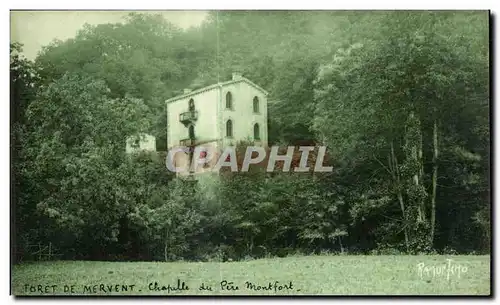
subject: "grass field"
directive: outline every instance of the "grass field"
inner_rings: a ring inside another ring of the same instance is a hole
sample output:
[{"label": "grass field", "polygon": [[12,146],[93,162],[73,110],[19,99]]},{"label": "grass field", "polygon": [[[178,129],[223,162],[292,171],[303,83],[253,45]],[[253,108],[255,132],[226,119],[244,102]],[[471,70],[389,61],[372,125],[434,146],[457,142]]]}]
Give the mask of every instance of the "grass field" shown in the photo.
[{"label": "grass field", "polygon": [[[490,295],[490,256],[442,256],[310,256],[264,259],[242,262],[199,262],[107,262],[69,261],[30,263],[15,265],[12,269],[12,290],[15,295],[140,295],[144,294],[155,295],[346,295],[385,295],[389,294],[404,295]],[[202,284],[205,290],[200,290]]]}]

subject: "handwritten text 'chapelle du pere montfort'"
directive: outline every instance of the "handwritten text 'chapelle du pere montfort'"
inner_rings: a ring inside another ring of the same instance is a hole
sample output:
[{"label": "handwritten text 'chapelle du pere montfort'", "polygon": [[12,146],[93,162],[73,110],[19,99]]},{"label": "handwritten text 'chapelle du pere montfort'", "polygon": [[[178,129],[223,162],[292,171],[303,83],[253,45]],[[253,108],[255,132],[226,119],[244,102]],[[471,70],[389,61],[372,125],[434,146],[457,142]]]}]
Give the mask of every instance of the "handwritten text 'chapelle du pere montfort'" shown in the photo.
[{"label": "handwritten text 'chapelle du pere montfort'", "polygon": [[217,285],[213,286],[206,283],[193,287],[181,279],[177,279],[176,284],[166,284],[155,281],[150,283],[145,287],[141,288],[140,285],[122,284],[104,284],[104,283],[88,285],[40,285],[24,284],[24,293],[31,294],[96,294],[119,293],[141,293],[143,292],[157,294],[174,294],[185,293],[190,294],[196,291],[203,292],[221,292],[252,291],[259,292],[278,293],[288,291],[295,291],[300,292],[300,289],[297,289],[292,281],[283,282],[275,281],[264,283],[258,283],[246,281],[240,285],[232,281],[224,280],[220,281]]},{"label": "handwritten text 'chapelle du pere montfort'", "polygon": [[[218,158],[217,163],[213,166],[212,170],[217,171],[226,166],[230,167],[233,172],[241,171],[244,172],[248,171],[251,164],[257,164],[265,159],[266,155],[266,151],[263,147],[247,146],[241,169],[239,169],[236,160],[236,152],[235,147],[230,147],[225,148]],[[289,146],[285,155],[278,155],[278,146],[272,146],[267,166],[267,172],[273,172],[276,162],[280,161],[284,161],[283,172],[290,171],[291,164],[295,148],[294,146]],[[195,147],[191,167],[191,171],[212,161],[215,155],[211,150],[201,146]],[[190,151],[190,147],[177,147],[169,150],[166,159],[166,165],[168,170],[179,173],[187,170],[183,167],[175,167],[174,160],[176,154],[181,152],[186,153]],[[297,150],[301,152],[299,166],[294,168],[294,172],[307,172],[311,169],[307,165],[309,153],[317,147],[311,146],[300,146]],[[314,172],[332,172],[334,167],[322,166],[324,159],[326,150],[326,146],[320,146],[314,167]],[[252,157],[253,153],[257,153],[255,157]]]}]

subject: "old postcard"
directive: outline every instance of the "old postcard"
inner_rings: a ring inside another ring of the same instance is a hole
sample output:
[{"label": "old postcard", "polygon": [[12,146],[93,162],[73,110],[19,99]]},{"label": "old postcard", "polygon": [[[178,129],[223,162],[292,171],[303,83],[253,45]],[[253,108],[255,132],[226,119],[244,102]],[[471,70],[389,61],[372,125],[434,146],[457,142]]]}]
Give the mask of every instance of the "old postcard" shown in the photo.
[{"label": "old postcard", "polygon": [[11,11],[10,82],[12,181],[12,264],[11,293],[16,296],[64,295],[77,296],[147,295],[164,296],[224,296],[243,295],[290,296],[491,295],[490,96],[489,11],[215,11]]}]

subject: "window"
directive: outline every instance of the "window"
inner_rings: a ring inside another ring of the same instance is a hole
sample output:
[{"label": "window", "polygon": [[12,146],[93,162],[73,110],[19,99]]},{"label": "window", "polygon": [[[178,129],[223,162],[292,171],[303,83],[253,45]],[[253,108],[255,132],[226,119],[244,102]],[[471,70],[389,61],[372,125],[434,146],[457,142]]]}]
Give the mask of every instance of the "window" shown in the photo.
[{"label": "window", "polygon": [[232,99],[232,95],[231,92],[227,92],[226,97],[226,108],[229,109],[233,109]]},{"label": "window", "polygon": [[232,137],[233,135],[233,125],[231,120],[228,120],[226,123],[226,137]]},{"label": "window", "polygon": [[253,112],[255,113],[259,113],[259,100],[257,96],[255,96],[253,100]]},{"label": "window", "polygon": [[260,129],[258,123],[255,123],[254,126],[254,139],[256,140],[260,140]]},{"label": "window", "polygon": [[189,127],[189,137],[190,139],[194,139],[195,137],[194,127],[195,126],[191,125]]},{"label": "window", "polygon": [[189,107],[188,105],[189,111],[194,111],[195,109],[194,101],[195,100],[191,99],[189,101]]}]

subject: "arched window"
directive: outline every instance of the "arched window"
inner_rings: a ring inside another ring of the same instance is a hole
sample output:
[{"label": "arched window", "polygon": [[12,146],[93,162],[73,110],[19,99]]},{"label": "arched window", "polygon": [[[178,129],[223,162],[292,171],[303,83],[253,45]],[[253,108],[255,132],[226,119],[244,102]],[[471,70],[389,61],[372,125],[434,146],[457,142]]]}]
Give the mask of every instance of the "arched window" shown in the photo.
[{"label": "arched window", "polygon": [[255,113],[259,113],[259,100],[257,96],[255,96],[253,100],[253,112]]},{"label": "arched window", "polygon": [[189,131],[189,138],[191,139],[195,139],[195,136],[194,127],[195,126],[191,125],[189,127],[188,133]]},{"label": "arched window", "polygon": [[194,101],[195,100],[191,99],[189,101],[189,107],[188,105],[189,111],[194,111],[195,109]]},{"label": "arched window", "polygon": [[231,92],[227,92],[226,97],[226,108],[229,109],[233,109],[233,105],[232,96]]},{"label": "arched window", "polygon": [[231,120],[228,120],[226,123],[226,136],[228,137],[232,137],[233,135],[233,125]]},{"label": "arched window", "polygon": [[256,140],[260,140],[260,130],[259,125],[260,124],[256,123],[254,125],[254,139]]}]

